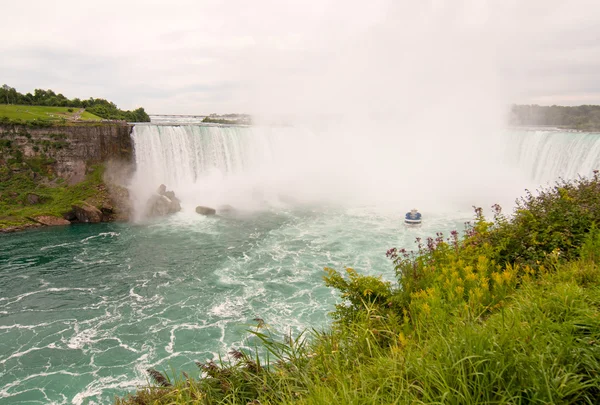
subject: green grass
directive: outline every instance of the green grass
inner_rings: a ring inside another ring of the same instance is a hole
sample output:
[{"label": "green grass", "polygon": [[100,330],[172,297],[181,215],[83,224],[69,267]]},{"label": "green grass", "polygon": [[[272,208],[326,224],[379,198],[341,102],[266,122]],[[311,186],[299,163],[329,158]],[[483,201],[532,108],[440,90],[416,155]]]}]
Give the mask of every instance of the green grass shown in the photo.
[{"label": "green grass", "polygon": [[103,119],[89,112],[85,111],[81,114],[80,118],[81,120],[90,121],[99,121]]},{"label": "green grass", "polygon": [[[0,104],[0,117],[5,117],[10,120],[14,120],[29,121],[34,120],[51,121],[72,120],[76,118],[77,113],[80,109],[76,108],[62,107],[31,106],[27,105],[14,105]],[[85,111],[81,115],[80,120],[100,121],[102,118]]]}]

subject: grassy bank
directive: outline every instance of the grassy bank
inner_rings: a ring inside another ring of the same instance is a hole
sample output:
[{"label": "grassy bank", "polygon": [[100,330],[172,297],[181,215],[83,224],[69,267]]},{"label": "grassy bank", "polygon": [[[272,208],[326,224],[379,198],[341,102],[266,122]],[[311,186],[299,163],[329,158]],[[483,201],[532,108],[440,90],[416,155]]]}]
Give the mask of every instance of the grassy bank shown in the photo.
[{"label": "grassy bank", "polygon": [[342,301],[332,314],[335,323],[325,332],[310,331],[299,337],[277,337],[260,319],[255,330],[250,331],[249,346],[257,345],[256,353],[233,348],[220,359],[198,364],[196,375],[170,375],[170,380],[156,370],[148,370],[154,384],[116,402],[120,404],[384,404],[433,403],[465,404],[514,403],[543,404],[596,404],[600,401],[600,232],[596,227],[600,218],[600,179],[596,173],[592,178],[562,183],[520,199],[514,215],[507,219],[496,205],[494,220],[487,220],[477,208],[475,221],[461,236],[457,232],[417,241],[416,251],[389,249],[388,254],[396,270],[397,280],[387,281],[348,269],[343,273],[326,268],[325,283],[339,291]]},{"label": "grassy bank", "polygon": [[101,118],[82,109],[77,108],[41,106],[21,105],[14,105],[0,104],[0,117],[11,123],[20,122],[26,122],[34,120],[58,123],[62,121],[76,121],[80,120],[89,121],[100,121]]}]

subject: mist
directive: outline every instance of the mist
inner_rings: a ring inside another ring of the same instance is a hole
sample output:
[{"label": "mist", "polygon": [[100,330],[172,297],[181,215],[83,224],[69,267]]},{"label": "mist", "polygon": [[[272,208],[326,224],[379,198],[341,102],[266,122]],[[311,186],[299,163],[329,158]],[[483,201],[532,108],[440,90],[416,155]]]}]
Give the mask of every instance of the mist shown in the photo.
[{"label": "mist", "polygon": [[406,2],[380,1],[367,5],[328,2],[317,8],[324,17],[315,19],[300,38],[294,35],[300,17],[285,15],[290,25],[289,35],[270,39],[277,44],[260,42],[235,54],[239,69],[234,76],[241,82],[240,90],[230,95],[243,110],[252,113],[257,123],[253,136],[262,132],[272,133],[282,123],[300,129],[297,133],[281,133],[275,140],[271,134],[262,140],[262,146],[252,145],[253,162],[237,173],[230,172],[231,163],[214,166],[210,172],[197,172],[192,176],[170,179],[176,192],[201,195],[210,202],[255,206],[257,195],[273,204],[281,200],[302,203],[394,205],[403,210],[415,206],[431,211],[468,210],[473,205],[489,206],[497,202],[509,208],[524,189],[536,186],[525,174],[509,164],[510,140],[505,134],[508,108],[521,94],[536,56],[543,30],[553,23],[561,8],[560,2],[529,3],[517,2]]}]

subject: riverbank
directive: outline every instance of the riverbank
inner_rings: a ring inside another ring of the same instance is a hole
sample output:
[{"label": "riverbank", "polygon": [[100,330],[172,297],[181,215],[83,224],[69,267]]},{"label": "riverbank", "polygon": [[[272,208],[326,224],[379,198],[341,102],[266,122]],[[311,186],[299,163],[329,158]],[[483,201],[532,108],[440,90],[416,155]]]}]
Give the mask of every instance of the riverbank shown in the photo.
[{"label": "riverbank", "polygon": [[25,125],[0,125],[0,232],[9,232],[41,226],[67,225],[72,222],[100,222],[127,218],[129,209],[127,191],[123,186],[123,179],[114,178],[107,182],[107,176],[114,166],[133,168],[131,162],[133,151],[130,137],[131,125],[119,123],[89,124],[79,124],[33,127]]},{"label": "riverbank", "polygon": [[362,276],[351,268],[342,273],[326,268],[325,283],[338,291],[342,300],[332,315],[334,322],[331,328],[323,332],[309,332],[299,336],[279,336],[268,328],[268,320],[257,319],[243,347],[233,347],[211,360],[199,362],[197,373],[163,375],[162,370],[147,370],[154,386],[140,389],[135,395],[116,400],[116,404],[255,404],[278,403],[318,404],[417,403],[597,403],[600,396],[600,232],[596,226],[600,221],[600,178],[597,172],[592,178],[559,183],[535,196],[528,194],[519,201],[515,214],[509,220],[496,205],[493,221],[488,221],[477,208],[475,221],[461,238],[457,232],[417,241],[417,252],[391,248],[388,252],[398,277],[393,283],[374,276]]}]

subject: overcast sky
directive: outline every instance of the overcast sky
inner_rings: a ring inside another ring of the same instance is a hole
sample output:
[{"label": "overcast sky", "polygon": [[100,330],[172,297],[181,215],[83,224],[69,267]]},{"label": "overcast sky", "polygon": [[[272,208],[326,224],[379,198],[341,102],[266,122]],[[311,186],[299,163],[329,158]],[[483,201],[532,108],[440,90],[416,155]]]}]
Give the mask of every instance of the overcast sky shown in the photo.
[{"label": "overcast sky", "polygon": [[234,112],[289,112],[295,110],[374,110],[388,112],[413,102],[429,105],[433,101],[440,104],[489,97],[500,103],[577,104],[600,104],[600,1],[508,0],[495,1],[311,0],[294,1],[278,0],[115,1],[28,0],[3,2],[0,29],[0,81],[27,93],[36,88],[50,88],[71,98],[103,97],[126,109],[142,106],[150,113],[200,114]]}]

